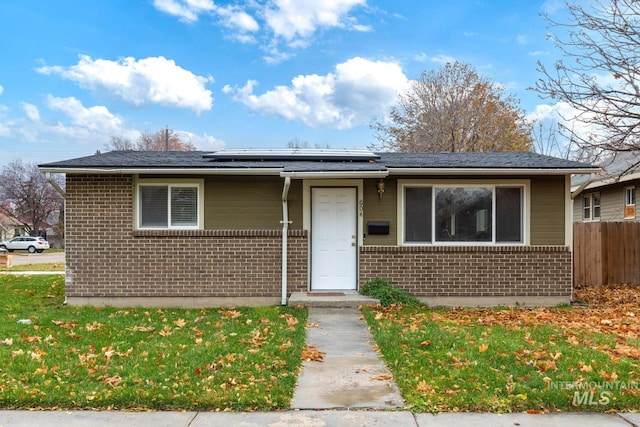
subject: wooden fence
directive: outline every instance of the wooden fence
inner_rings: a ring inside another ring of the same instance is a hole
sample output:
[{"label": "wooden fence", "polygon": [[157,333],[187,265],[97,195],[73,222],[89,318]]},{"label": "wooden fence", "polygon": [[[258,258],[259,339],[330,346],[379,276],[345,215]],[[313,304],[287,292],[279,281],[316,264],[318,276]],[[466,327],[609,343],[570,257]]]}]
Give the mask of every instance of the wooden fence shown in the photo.
[{"label": "wooden fence", "polygon": [[573,238],[574,243],[573,250],[574,286],[589,286],[615,284],[640,284],[640,222],[595,222],[591,223],[574,223]]}]

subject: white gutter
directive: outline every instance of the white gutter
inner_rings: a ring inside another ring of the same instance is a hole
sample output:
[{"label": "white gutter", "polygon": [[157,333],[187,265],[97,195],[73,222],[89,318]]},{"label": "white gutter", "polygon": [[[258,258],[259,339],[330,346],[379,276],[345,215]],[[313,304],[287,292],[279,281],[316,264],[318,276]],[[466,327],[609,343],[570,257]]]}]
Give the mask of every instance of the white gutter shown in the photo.
[{"label": "white gutter", "polygon": [[575,199],[587,186],[593,182],[591,180],[587,180],[587,181],[580,185],[576,190],[571,192],[571,199]]},{"label": "white gutter", "polygon": [[554,169],[518,168],[389,168],[388,175],[546,175],[587,174],[597,172],[598,168],[572,169]]},{"label": "white gutter", "polygon": [[204,174],[211,175],[271,175],[278,176],[282,173],[282,168],[183,168],[90,168],[40,168],[41,171],[47,173],[63,173],[72,174],[76,173],[81,174],[85,173],[102,174],[165,174],[200,175]]},{"label": "white gutter", "polygon": [[52,186],[61,196],[63,199],[67,196],[65,192],[51,176],[51,172],[46,171],[48,172],[45,172],[45,176],[47,180]]},{"label": "white gutter", "polygon": [[385,171],[325,171],[303,172],[282,172],[279,176],[288,177],[295,179],[336,179],[357,178],[361,179],[368,178],[386,178],[389,172]]},{"label": "white gutter", "polygon": [[283,226],[282,231],[282,290],[281,305],[285,306],[287,303],[287,264],[288,252],[287,247],[288,243],[287,241],[289,224],[291,223],[288,216],[288,193],[290,186],[291,178],[287,176],[285,178],[282,195],[283,220],[281,222]]}]

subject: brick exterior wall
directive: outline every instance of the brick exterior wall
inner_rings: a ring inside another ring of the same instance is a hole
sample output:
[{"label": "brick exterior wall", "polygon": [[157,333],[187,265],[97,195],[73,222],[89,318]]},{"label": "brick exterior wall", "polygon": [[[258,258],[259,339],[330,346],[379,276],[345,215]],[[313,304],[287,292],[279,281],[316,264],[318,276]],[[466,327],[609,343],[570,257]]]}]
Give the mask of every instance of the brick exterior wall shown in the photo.
[{"label": "brick exterior wall", "polygon": [[[66,187],[67,245],[67,281],[66,292],[69,297],[250,297],[279,297],[281,292],[282,230],[134,230],[133,181],[131,176],[96,175],[68,175]],[[290,291],[307,291],[307,232],[300,230],[291,230],[288,234],[288,287]]]},{"label": "brick exterior wall", "polygon": [[393,285],[419,297],[570,297],[572,292],[571,263],[571,253],[568,247],[559,246],[450,247],[446,246],[416,247],[365,246],[360,249],[360,281],[363,283],[375,277],[391,280]]},{"label": "brick exterior wall", "polygon": [[[134,226],[134,185],[132,175],[68,175],[66,187],[67,295],[71,297],[98,297],[107,298],[130,297],[279,297],[281,292],[281,266],[282,230],[136,230]],[[360,283],[376,277],[390,279],[394,285],[418,297],[571,297],[571,251],[564,246],[529,246],[467,247],[427,246],[423,247],[363,246],[360,250]],[[288,292],[306,292],[308,277],[308,236],[305,230],[290,230],[288,236]]]}]

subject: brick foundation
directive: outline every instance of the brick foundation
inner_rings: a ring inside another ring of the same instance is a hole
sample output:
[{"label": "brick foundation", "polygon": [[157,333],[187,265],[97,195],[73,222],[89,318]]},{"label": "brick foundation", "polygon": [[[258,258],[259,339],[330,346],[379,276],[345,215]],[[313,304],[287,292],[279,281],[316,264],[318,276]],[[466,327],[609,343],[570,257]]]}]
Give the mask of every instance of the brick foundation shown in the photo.
[{"label": "brick foundation", "polygon": [[458,247],[436,246],[413,247],[366,246],[360,249],[360,279],[361,283],[376,277],[391,280],[393,285],[405,290],[414,296],[430,298],[469,298],[484,297],[491,298],[514,297],[531,298],[541,297],[559,301],[570,301],[572,289],[571,272],[571,253],[568,247],[560,246],[534,246]]}]

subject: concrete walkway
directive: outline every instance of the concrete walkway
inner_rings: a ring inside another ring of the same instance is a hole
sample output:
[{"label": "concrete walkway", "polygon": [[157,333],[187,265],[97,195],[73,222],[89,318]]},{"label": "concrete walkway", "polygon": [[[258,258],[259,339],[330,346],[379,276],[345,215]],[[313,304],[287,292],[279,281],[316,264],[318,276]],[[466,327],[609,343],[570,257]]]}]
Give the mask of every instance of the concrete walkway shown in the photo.
[{"label": "concrete walkway", "polygon": [[365,322],[357,308],[331,308],[309,307],[308,325],[306,343],[314,346],[324,354],[324,361],[305,361],[293,396],[292,409],[344,409],[351,408],[394,409],[401,408],[404,404],[397,387],[393,381],[391,374],[372,347],[372,337]]}]

